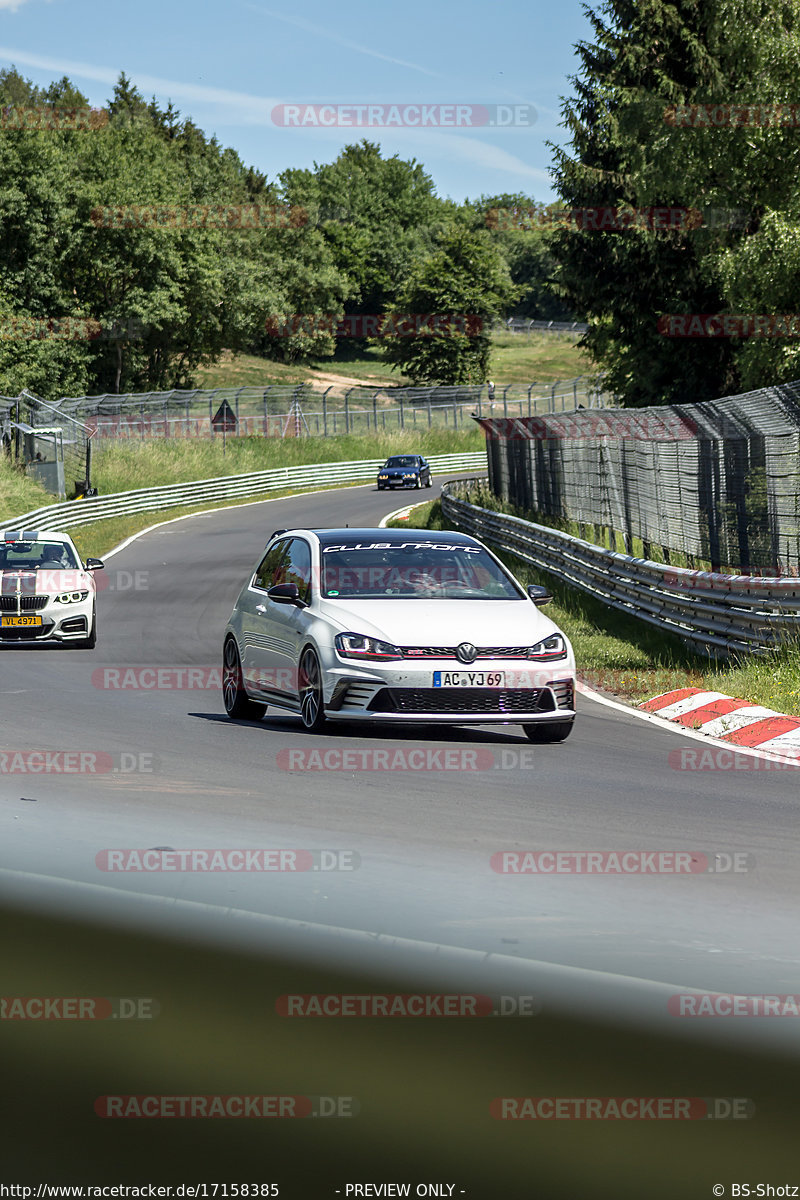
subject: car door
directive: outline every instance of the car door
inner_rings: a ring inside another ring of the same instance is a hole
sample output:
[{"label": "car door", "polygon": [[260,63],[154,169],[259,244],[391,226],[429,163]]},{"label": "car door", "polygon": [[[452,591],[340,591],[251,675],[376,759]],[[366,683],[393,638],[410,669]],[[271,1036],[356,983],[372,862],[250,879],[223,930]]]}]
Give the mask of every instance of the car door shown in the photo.
[{"label": "car door", "polygon": [[255,589],[261,596],[257,609],[260,636],[254,642],[254,665],[256,671],[251,684],[261,695],[297,696],[298,692],[297,667],[308,621],[305,608],[272,600],[267,594],[269,588],[279,584],[296,584],[301,600],[308,604],[311,598],[311,545],[303,538],[286,539],[282,553],[271,562],[255,584]]},{"label": "car door", "polygon": [[288,555],[290,539],[282,539],[269,547],[255,571],[249,584],[239,599],[239,608],[241,615],[241,657],[243,674],[248,691],[262,691],[262,685],[266,682],[268,633],[266,619],[270,605],[266,593],[273,583],[281,580],[283,565]]}]

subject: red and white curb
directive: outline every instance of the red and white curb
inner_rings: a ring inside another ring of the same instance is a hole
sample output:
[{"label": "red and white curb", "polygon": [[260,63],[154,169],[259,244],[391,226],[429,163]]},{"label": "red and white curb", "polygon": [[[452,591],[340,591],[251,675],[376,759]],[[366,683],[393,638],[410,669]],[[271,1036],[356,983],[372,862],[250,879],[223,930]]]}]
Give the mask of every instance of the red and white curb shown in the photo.
[{"label": "red and white curb", "polygon": [[791,717],[758,705],[752,705],[746,700],[730,697],[718,692],[686,687],[659,695],[639,705],[640,709],[699,733],[742,748],[754,748],[787,758],[800,759],[800,717]]}]

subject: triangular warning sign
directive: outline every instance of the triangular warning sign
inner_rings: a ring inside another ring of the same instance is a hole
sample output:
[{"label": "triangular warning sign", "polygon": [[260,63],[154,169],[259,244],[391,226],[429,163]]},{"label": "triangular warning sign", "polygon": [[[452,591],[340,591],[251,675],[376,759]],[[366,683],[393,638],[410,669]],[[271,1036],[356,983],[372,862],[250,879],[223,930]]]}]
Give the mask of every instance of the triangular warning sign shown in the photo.
[{"label": "triangular warning sign", "polygon": [[237,420],[235,415],[227,400],[223,400],[221,405],[211,419],[211,423],[214,430],[235,430],[237,426]]}]

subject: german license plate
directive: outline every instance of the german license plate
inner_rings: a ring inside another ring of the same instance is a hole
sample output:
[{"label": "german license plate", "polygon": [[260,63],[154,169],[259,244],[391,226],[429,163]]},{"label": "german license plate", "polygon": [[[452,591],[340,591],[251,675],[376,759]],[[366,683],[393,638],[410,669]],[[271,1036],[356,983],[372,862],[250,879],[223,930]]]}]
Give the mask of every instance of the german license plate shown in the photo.
[{"label": "german license plate", "polygon": [[13,616],[3,616],[0,619],[0,624],[3,628],[10,627],[34,627],[42,625],[42,617],[38,615],[17,615]]},{"label": "german license plate", "polygon": [[446,688],[451,687],[472,687],[501,688],[506,686],[505,677],[505,672],[461,671],[434,671],[433,676],[433,686]]}]

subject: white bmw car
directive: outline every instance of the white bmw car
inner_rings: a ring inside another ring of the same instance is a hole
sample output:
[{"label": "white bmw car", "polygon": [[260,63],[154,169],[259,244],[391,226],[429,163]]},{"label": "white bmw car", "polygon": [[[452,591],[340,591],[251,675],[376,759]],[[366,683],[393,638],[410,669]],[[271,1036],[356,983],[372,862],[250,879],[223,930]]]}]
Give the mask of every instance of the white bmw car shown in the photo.
[{"label": "white bmw car", "polygon": [[92,572],[103,567],[102,560],[89,558],[84,565],[70,536],[63,532],[36,530],[5,530],[0,535],[0,644],[18,646],[25,643],[67,643],[78,648],[93,648],[96,643],[96,587]]},{"label": "white bmw car", "polygon": [[317,732],[326,721],[521,725],[532,742],[561,742],[570,734],[575,718],[575,661],[570,641],[538,607],[551,598],[543,587],[524,588],[483,544],[456,532],[350,528],[277,530],[239,595],[225,631],[223,653],[223,697],[229,717],[259,719],[270,705],[299,715],[307,729]]}]

